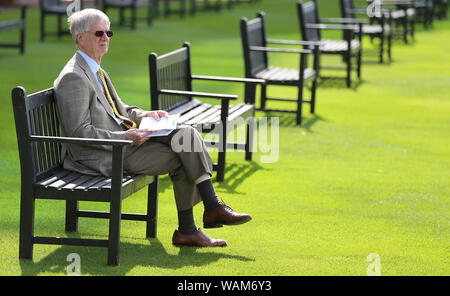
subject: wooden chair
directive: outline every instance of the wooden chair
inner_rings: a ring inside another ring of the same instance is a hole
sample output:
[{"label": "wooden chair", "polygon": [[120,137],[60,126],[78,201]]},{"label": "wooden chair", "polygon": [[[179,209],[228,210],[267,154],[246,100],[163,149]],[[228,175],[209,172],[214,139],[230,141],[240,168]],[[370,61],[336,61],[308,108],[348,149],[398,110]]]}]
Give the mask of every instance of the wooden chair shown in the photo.
[{"label": "wooden chair", "polygon": [[[351,81],[352,59],[356,57],[356,67],[357,77],[361,79],[361,60],[362,48],[361,44],[362,34],[362,24],[355,25],[351,24],[324,24],[320,22],[316,0],[305,3],[298,1],[297,4],[298,16],[300,24],[300,30],[304,41],[320,41],[319,52],[326,55],[341,55],[345,64],[347,88],[351,86]],[[322,39],[321,34],[321,30],[340,30],[343,32],[344,40],[338,40]],[[320,63],[318,67],[319,73],[321,68],[326,68]],[[354,39],[355,35],[357,35],[358,39]]]},{"label": "wooden chair", "polygon": [[[147,15],[145,19],[149,27],[152,23],[152,21],[155,14],[155,9],[157,9],[157,0],[102,0],[102,9],[105,13],[111,8],[115,8],[119,9],[119,24],[124,26],[126,22],[130,25],[131,29],[136,29],[136,23],[138,20],[137,11],[139,7],[147,7]],[[125,10],[129,9],[131,13],[129,20],[125,18]],[[99,0],[96,0],[96,6],[99,7]]]},{"label": "wooden chair", "polygon": [[[265,83],[261,88],[261,92],[260,107],[256,110],[279,112],[285,112],[296,113],[296,123],[301,125],[302,117],[302,103],[310,103],[310,113],[315,113],[316,86],[318,59],[317,43],[311,42],[284,40],[266,39],[265,28],[265,13],[260,11],[255,19],[249,20],[245,17],[240,19],[241,37],[244,55],[245,69],[245,74],[247,78],[263,79]],[[299,69],[292,69],[277,67],[269,64],[268,55],[269,52],[287,53],[300,55]],[[297,94],[297,98],[272,98],[266,96],[266,90],[268,85],[277,85],[294,87],[298,88]],[[307,67],[307,54],[314,53],[310,50],[304,49],[300,50],[296,49],[267,47],[268,44],[299,45],[315,47],[314,58],[314,66],[312,69]],[[288,109],[273,109],[265,107],[268,100],[291,102],[296,102],[296,110]],[[303,94],[303,87],[310,82],[312,83],[310,100],[305,100]],[[246,96],[255,97],[255,85],[247,85]]]},{"label": "wooden chair", "polygon": [[[341,23],[352,24],[357,24],[362,21],[362,34],[368,36],[373,40],[375,38],[379,39],[380,44],[379,51],[379,62],[383,64],[383,57],[385,40],[387,40],[387,47],[386,49],[389,60],[392,60],[391,53],[392,37],[392,33],[390,23],[390,18],[386,18],[384,14],[379,17],[370,17],[371,24],[366,24],[367,19],[357,19],[357,15],[367,15],[367,9],[361,9],[354,6],[353,0],[340,0],[341,12],[342,19],[337,19],[337,21]],[[323,17],[320,21],[324,21]]]},{"label": "wooden chair", "polygon": [[21,54],[23,55],[25,51],[25,42],[26,20],[26,6],[24,5],[21,6],[0,4],[0,12],[1,14],[1,9],[6,8],[6,9],[13,8],[20,8],[21,11],[20,18],[16,19],[6,20],[0,20],[0,32],[18,29],[20,33],[19,38],[19,43],[0,43],[0,47],[9,48],[19,48]]},{"label": "wooden chair", "polygon": [[[46,244],[107,247],[108,251],[108,265],[119,265],[120,227],[121,219],[142,221],[146,222],[146,237],[156,237],[157,215],[158,178],[144,175],[124,175],[123,166],[123,159],[125,147],[132,144],[133,141],[61,137],[53,87],[27,96],[25,89],[21,87],[17,87],[12,90],[12,98],[17,137],[21,171],[20,231],[19,246],[19,259],[33,259],[33,245],[38,244]],[[66,212],[65,229],[68,233],[77,231],[79,217],[105,218],[109,220],[109,230],[108,239],[96,239],[36,236],[34,233],[35,199],[53,199],[66,201]],[[96,145],[107,145],[112,146],[112,167],[113,175],[109,177],[98,175],[85,175],[64,169],[61,157],[61,146],[71,143],[75,144]],[[121,200],[148,185],[148,208],[146,214],[135,214],[121,213]],[[86,211],[78,209],[78,201],[106,202],[110,204],[110,212]]]},{"label": "wooden chair", "polygon": [[[212,166],[217,173],[216,180],[220,182],[224,180],[226,157],[226,150],[230,148],[245,150],[245,159],[249,161],[252,159],[253,126],[254,114],[254,101],[247,101],[231,106],[229,100],[236,100],[238,96],[223,94],[199,92],[192,91],[192,80],[200,80],[248,83],[264,83],[263,80],[254,79],[192,75],[191,70],[190,44],[186,42],[182,48],[160,56],[152,52],[149,57],[149,63],[151,98],[151,110],[166,110],[170,114],[180,114],[178,123],[184,125],[191,125],[206,133],[219,134],[218,143],[211,141],[204,141],[208,146],[218,148],[218,162]],[[246,143],[235,143],[227,142],[227,135],[231,131],[230,127],[240,126],[246,124]],[[202,102],[194,97],[200,98],[221,99],[221,105],[213,105]]]}]

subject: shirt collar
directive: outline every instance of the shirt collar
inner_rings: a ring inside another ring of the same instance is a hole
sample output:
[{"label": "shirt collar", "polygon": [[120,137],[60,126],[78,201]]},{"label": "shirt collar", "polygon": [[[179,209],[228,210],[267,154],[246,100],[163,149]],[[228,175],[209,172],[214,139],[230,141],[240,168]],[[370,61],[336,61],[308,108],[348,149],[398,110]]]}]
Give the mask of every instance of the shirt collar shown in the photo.
[{"label": "shirt collar", "polygon": [[100,65],[94,60],[85,53],[83,51],[79,50],[78,49],[78,53],[83,57],[94,75],[95,76],[96,76],[99,69],[100,69]]}]

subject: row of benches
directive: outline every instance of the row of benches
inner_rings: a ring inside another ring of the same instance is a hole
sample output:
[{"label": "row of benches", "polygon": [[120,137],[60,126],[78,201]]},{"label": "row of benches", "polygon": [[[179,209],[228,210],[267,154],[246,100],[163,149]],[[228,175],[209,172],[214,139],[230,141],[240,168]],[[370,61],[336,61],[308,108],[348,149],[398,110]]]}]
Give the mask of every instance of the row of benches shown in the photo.
[{"label": "row of benches", "polygon": [[[148,25],[152,25],[153,19],[160,16],[160,7],[162,4],[163,13],[166,17],[173,13],[178,13],[182,17],[186,16],[188,11],[192,15],[196,14],[199,9],[199,3],[202,3],[203,10],[214,10],[219,11],[222,7],[223,1],[229,9],[238,2],[251,2],[256,0],[95,0],[91,0],[92,4],[106,13],[112,9],[119,9],[119,24],[129,26],[133,29],[136,29],[136,24],[139,19],[137,12],[140,7],[147,7],[146,15],[144,19]],[[62,20],[66,14],[67,5],[64,0],[40,0],[41,20],[41,40],[44,40],[46,35],[52,35],[52,32],[48,33],[45,29],[45,17],[48,15],[57,15],[57,30],[56,35],[59,37],[70,32],[63,30]],[[85,5],[84,0],[79,0],[81,10]],[[174,8],[172,3],[177,1],[179,8]],[[127,12],[129,12],[129,17],[126,17]],[[187,7],[189,3],[189,10]]]},{"label": "row of benches", "polygon": [[[82,245],[108,247],[108,265],[119,265],[120,220],[126,219],[146,222],[146,237],[157,237],[158,176],[130,175],[124,174],[123,167],[124,150],[132,141],[69,138],[60,136],[59,122],[52,88],[28,95],[23,87],[15,87],[12,92],[12,96],[21,168],[21,202],[19,258],[32,259],[34,244]],[[265,14],[261,12],[253,19],[242,18],[240,22],[246,72],[246,78],[239,78],[193,75],[191,71],[190,43],[185,43],[180,49],[161,55],[150,53],[149,60],[151,110],[163,109],[171,113],[181,113],[179,123],[192,125],[206,132],[218,132],[219,143],[209,143],[219,148],[218,163],[214,165],[218,182],[224,179],[227,147],[245,150],[245,160],[252,160],[253,119],[255,110],[255,97],[257,84],[261,85],[261,105],[259,109],[268,111],[264,102],[270,99],[265,96],[267,86],[271,84],[289,86],[298,88],[298,97],[294,99],[282,99],[296,102],[296,110],[275,110],[296,113],[297,123],[301,123],[302,103],[310,103],[310,112],[314,113],[316,84],[321,67],[318,55],[330,51],[342,55],[348,64],[353,56],[358,56],[360,68],[362,23],[352,23],[348,19],[344,25],[320,25],[315,1],[304,3],[300,0],[297,5],[304,41],[276,40],[266,38]],[[40,198],[66,200],[66,232],[77,231],[78,219],[82,217],[104,218],[109,219],[109,230],[108,239],[61,238],[36,236],[34,232],[34,216],[35,200]],[[82,175],[63,169],[60,150],[62,143],[83,143],[93,145],[112,145],[113,173],[112,177]],[[230,105],[238,96],[194,91],[192,80],[219,81],[245,83],[245,102]],[[147,214],[121,213],[121,200],[148,186],[148,197]],[[269,66],[268,52],[292,54],[300,56],[298,69],[290,70]],[[227,141],[228,128],[237,124],[246,124],[246,143],[232,143]],[[318,31],[329,28],[349,32],[341,43],[330,43],[321,39]],[[110,202],[110,212],[85,211],[78,208],[78,201]],[[312,86],[311,100],[303,99],[303,89],[309,82]],[[273,48],[270,44],[293,45],[305,47],[303,49]],[[199,98],[212,98],[220,100],[220,104],[216,106],[202,102]],[[353,36],[358,36],[359,44],[356,51],[352,51]],[[307,54],[314,57],[312,67],[308,67]]]},{"label": "row of benches", "polygon": [[[148,25],[151,25],[154,18],[159,16],[159,10],[160,2],[162,2],[164,15],[167,16],[172,13],[177,12],[182,16],[186,15],[188,1],[190,2],[189,14],[195,14],[199,8],[197,3],[199,0],[93,0],[95,7],[101,8],[105,13],[112,8],[117,8],[120,10],[119,17],[119,25],[129,25],[134,29],[136,28],[137,16],[137,8],[147,5],[148,9],[146,19]],[[39,0],[40,14],[40,37],[42,41],[45,40],[46,35],[55,35],[59,37],[70,33],[63,28],[63,23],[67,13],[68,1],[60,0]],[[21,9],[21,14],[17,19],[0,21],[0,33],[6,31],[18,29],[20,33],[18,43],[0,44],[0,47],[19,48],[21,55],[25,52],[26,13],[27,6],[22,4],[17,5],[0,3],[0,13],[4,10],[9,10],[17,8]],[[208,10],[220,10],[224,0],[202,0],[203,9]],[[46,17],[54,14],[57,18],[57,28],[56,32],[46,32]],[[230,8],[235,4],[243,1],[250,2],[256,0],[225,0],[226,7]],[[171,6],[171,2],[179,2],[179,9],[175,9]],[[130,19],[125,19],[125,10],[130,10]],[[79,0],[81,9],[84,7],[84,0]]]}]

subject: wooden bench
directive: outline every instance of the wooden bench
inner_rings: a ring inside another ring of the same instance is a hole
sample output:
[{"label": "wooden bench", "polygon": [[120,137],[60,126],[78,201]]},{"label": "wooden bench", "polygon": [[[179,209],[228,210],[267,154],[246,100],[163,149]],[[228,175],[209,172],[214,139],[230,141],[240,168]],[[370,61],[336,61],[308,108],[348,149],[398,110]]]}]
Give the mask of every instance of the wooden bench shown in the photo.
[{"label": "wooden bench", "polygon": [[[276,112],[285,112],[296,113],[296,123],[301,125],[302,117],[302,107],[303,103],[310,103],[310,113],[315,113],[316,84],[318,60],[318,45],[313,42],[267,39],[265,32],[265,13],[260,11],[255,19],[249,20],[245,17],[241,18],[240,24],[245,66],[245,74],[247,78],[254,78],[263,79],[266,84],[262,86],[260,106],[257,110]],[[293,69],[275,66],[273,63],[269,63],[268,52],[275,53],[286,53],[300,56],[300,62],[298,68]],[[297,98],[275,98],[266,96],[266,89],[268,85],[288,86],[297,88]],[[296,110],[290,109],[281,109],[267,108],[266,103],[269,100],[291,102],[296,103]],[[316,49],[313,50],[302,50],[296,49],[268,47],[269,44],[290,45],[310,45]],[[303,88],[310,81],[312,85],[311,90],[311,100],[304,99]],[[309,54],[314,54],[314,64],[312,68],[307,68],[307,61],[306,56]],[[246,96],[254,97],[255,93],[255,89],[254,85],[247,85]]]},{"label": "wooden bench", "polygon": [[[184,125],[191,125],[206,133],[219,134],[219,142],[205,141],[208,146],[218,148],[218,162],[212,166],[217,173],[216,180],[220,182],[224,180],[226,151],[229,148],[245,150],[245,160],[251,160],[252,154],[254,107],[254,101],[249,100],[232,106],[229,100],[236,100],[237,96],[233,95],[199,92],[192,91],[192,83],[194,79],[201,80],[248,83],[255,84],[264,82],[263,80],[253,79],[193,75],[191,75],[190,44],[186,42],[182,48],[160,56],[152,52],[149,57],[151,100],[151,110],[166,110],[170,114],[180,114],[178,123]],[[227,136],[230,131],[229,127],[233,127],[242,124],[246,124],[246,143],[227,143]],[[222,103],[217,106],[203,102],[193,97],[220,99]]]},{"label": "wooden bench", "polygon": [[[20,233],[19,244],[19,259],[33,259],[33,244],[45,244],[106,247],[108,250],[107,263],[114,266],[119,264],[120,227],[121,219],[142,221],[146,222],[146,237],[156,237],[157,224],[157,212],[158,180],[157,176],[135,175],[126,175],[123,171],[123,159],[125,147],[132,144],[132,141],[61,137],[53,87],[27,96],[25,89],[21,87],[17,87],[12,90],[12,97],[21,169]],[[79,217],[103,218],[109,219],[109,233],[107,239],[94,239],[63,237],[53,237],[35,236],[34,231],[35,199],[53,199],[66,201],[66,210],[65,229],[68,233],[77,231]],[[64,169],[61,157],[61,148],[63,144],[112,145],[112,167],[113,175],[109,177],[98,175],[85,175]],[[148,185],[148,205],[146,214],[136,214],[122,213],[121,208],[122,199],[131,195]],[[110,212],[88,211],[78,209],[78,201],[85,201],[106,202],[110,204]]]},{"label": "wooden bench", "polygon": [[[362,31],[362,23],[354,24],[331,23],[323,24],[319,18],[316,0],[314,0],[304,3],[300,0],[297,3],[298,18],[300,25],[300,30],[304,41],[313,41],[320,42],[319,51],[321,55],[340,55],[345,64],[346,76],[346,81],[347,87],[351,87],[352,58],[356,58],[356,67],[357,77],[361,79]],[[343,40],[338,40],[322,39],[321,34],[321,30],[339,30],[343,32]],[[324,79],[324,76],[320,75],[320,69],[325,67],[336,69],[336,67],[324,66],[320,62],[319,67],[319,76]]]},{"label": "wooden bench", "polygon": [[[384,59],[383,57],[384,51],[385,39],[387,40],[387,44],[386,52],[387,50],[387,55],[390,61],[392,60],[391,55],[392,36],[393,36],[391,28],[391,17],[386,17],[383,13],[379,17],[371,16],[370,19],[371,23],[369,24],[367,19],[355,18],[359,15],[363,15],[367,17],[367,9],[363,9],[355,7],[353,0],[340,0],[341,12],[342,19],[330,19],[331,21],[336,20],[336,22],[346,24],[358,24],[360,21],[362,24],[362,34],[371,38],[371,42],[375,38],[379,39],[380,43],[379,50],[379,62],[383,63]],[[322,17],[320,20],[322,23],[324,20]]]},{"label": "wooden bench", "polygon": [[379,7],[374,6],[375,4],[373,0],[367,0],[369,5],[367,9],[372,10],[374,17],[379,18],[383,17],[391,22],[391,32],[394,38],[402,38],[405,44],[409,43],[408,38],[408,33],[413,41],[414,36],[415,28],[415,16],[416,12],[412,5],[412,0],[378,0]]},{"label": "wooden bench", "polygon": [[[21,15],[20,19],[8,20],[0,21],[0,32],[8,31],[17,29],[20,30],[20,36],[19,43],[13,43],[15,44],[7,43],[0,43],[0,47],[11,48],[19,48],[21,54],[24,54],[25,50],[25,40],[26,18],[26,6],[20,6],[21,11]],[[0,4],[0,14],[3,9],[18,8],[18,6],[12,5]]]}]

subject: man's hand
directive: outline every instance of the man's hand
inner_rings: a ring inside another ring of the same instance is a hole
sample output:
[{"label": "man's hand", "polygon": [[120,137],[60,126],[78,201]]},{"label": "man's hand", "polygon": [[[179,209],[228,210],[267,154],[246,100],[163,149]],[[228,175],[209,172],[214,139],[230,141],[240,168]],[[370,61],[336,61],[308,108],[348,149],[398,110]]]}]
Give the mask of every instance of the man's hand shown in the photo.
[{"label": "man's hand", "polygon": [[164,117],[168,117],[168,113],[166,111],[160,110],[156,110],[158,111],[151,111],[147,112],[146,116],[148,117],[152,117],[156,120],[160,120],[160,118]]},{"label": "man's hand", "polygon": [[134,145],[138,147],[139,146],[141,145],[149,139],[148,135],[149,135],[153,132],[151,131],[139,129],[130,129],[126,131],[125,134],[127,140],[132,140]]}]

